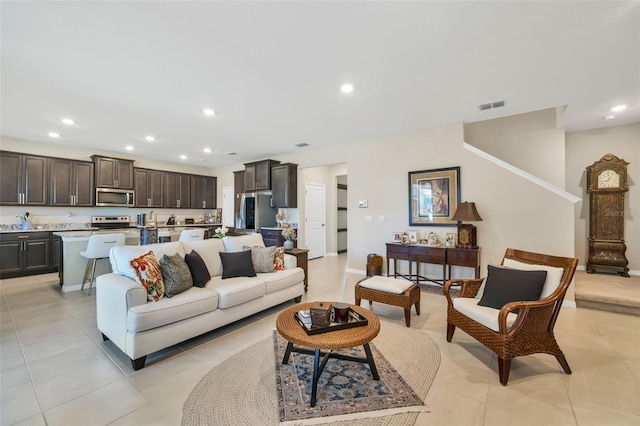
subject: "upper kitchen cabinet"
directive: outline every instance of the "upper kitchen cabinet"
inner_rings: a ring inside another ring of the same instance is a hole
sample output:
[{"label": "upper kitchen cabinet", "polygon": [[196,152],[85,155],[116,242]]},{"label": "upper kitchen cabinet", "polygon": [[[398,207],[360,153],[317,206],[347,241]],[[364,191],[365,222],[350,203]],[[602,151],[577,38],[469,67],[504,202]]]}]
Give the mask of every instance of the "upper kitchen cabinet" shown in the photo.
[{"label": "upper kitchen cabinet", "polygon": [[244,183],[245,171],[243,170],[241,171],[237,171],[233,172],[234,174],[234,193],[237,194],[241,194],[245,192],[244,187]]},{"label": "upper kitchen cabinet", "polygon": [[212,209],[216,208],[216,192],[217,178],[215,177],[207,176],[191,175],[191,208],[198,209]]},{"label": "upper kitchen cabinet", "polygon": [[66,159],[51,158],[50,161],[50,206],[61,207],[71,206],[86,207],[90,207],[94,205],[94,163],[86,161],[78,161]]},{"label": "upper kitchen cabinet", "polygon": [[134,169],[132,160],[113,158],[98,156],[92,156],[95,166],[95,187],[129,189],[134,189]]},{"label": "upper kitchen cabinet", "polygon": [[47,175],[48,165],[48,158],[31,155],[8,152],[0,152],[0,205],[19,205],[46,206],[48,203]]},{"label": "upper kitchen cabinet", "polygon": [[166,174],[165,199],[165,207],[170,208],[191,208],[190,201],[190,175],[186,174],[167,172]]},{"label": "upper kitchen cabinet", "polygon": [[247,163],[245,164],[244,187],[244,192],[249,192],[265,190],[271,190],[271,167],[280,163],[279,161],[271,160],[264,160],[259,162]]},{"label": "upper kitchen cabinet", "polygon": [[166,172],[155,170],[135,168],[134,173],[135,207],[148,207],[163,208],[165,204],[164,202],[165,188],[165,180]]},{"label": "upper kitchen cabinet", "polygon": [[297,208],[297,164],[286,163],[275,165],[271,168],[272,192],[274,206],[280,208]]}]

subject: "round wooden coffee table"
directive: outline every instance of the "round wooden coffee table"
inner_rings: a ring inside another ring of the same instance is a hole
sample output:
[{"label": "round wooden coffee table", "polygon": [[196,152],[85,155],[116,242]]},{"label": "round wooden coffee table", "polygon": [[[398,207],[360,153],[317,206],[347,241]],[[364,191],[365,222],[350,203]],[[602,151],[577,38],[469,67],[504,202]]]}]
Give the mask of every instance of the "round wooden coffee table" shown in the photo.
[{"label": "round wooden coffee table", "polygon": [[[375,314],[363,308],[350,304],[349,307],[367,319],[368,325],[313,335],[308,335],[294,317],[295,312],[307,309],[318,302],[313,302],[295,305],[281,312],[276,321],[276,327],[279,334],[288,341],[282,363],[287,365],[291,352],[295,352],[314,355],[313,379],[310,406],[315,406],[316,401],[318,380],[329,358],[365,363],[369,365],[374,380],[379,380],[379,376],[368,344],[378,335],[380,328],[380,322]],[[331,352],[332,350],[349,348],[363,345],[366,357],[359,358]],[[332,304],[337,302],[323,302]]]}]

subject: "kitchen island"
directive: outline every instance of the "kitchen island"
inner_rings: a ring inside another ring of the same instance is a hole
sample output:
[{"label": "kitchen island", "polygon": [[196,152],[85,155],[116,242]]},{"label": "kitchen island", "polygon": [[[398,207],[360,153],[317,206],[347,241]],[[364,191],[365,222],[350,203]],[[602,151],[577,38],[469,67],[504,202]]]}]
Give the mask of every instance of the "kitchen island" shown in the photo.
[{"label": "kitchen island", "polygon": [[[82,251],[86,250],[89,238],[93,235],[100,234],[108,234],[121,233],[125,234],[125,245],[139,245],[140,241],[140,229],[134,228],[121,228],[123,229],[101,230],[61,231],[52,234],[60,237],[62,244],[60,252],[60,263],[59,270],[60,284],[64,292],[80,290],[87,262],[85,258],[80,255]],[[182,226],[158,227],[158,237],[168,237],[173,241],[177,241],[182,231],[186,229],[193,229],[193,226],[186,227]],[[97,261],[96,268],[96,276],[111,272],[111,267],[108,259]]]}]

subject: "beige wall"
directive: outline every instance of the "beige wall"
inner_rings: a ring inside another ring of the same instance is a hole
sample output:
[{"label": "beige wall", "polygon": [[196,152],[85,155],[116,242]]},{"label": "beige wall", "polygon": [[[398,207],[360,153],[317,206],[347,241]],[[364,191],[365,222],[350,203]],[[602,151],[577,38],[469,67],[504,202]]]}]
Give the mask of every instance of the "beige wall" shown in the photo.
[{"label": "beige wall", "polygon": [[556,128],[556,108],[525,114],[520,114],[508,117],[464,124],[466,142],[504,161],[546,181],[564,190],[565,184],[565,130]]},{"label": "beige wall", "polygon": [[640,124],[635,124],[611,127],[577,132],[567,132],[566,137],[566,190],[580,197],[584,200],[576,204],[574,213],[575,221],[575,252],[580,261],[581,267],[586,265],[588,250],[589,218],[589,196],[586,192],[586,167],[601,159],[605,154],[610,153],[629,162],[628,171],[629,190],[625,198],[625,210],[624,221],[627,250],[626,255],[629,262],[629,268],[635,275],[640,274]]}]

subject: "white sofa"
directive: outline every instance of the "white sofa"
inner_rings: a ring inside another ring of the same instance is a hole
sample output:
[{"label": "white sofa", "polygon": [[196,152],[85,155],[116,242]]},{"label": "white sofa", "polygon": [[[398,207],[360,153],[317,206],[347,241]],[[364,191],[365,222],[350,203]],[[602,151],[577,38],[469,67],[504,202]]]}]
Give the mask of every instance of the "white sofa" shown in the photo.
[{"label": "white sofa", "polygon": [[[143,368],[147,355],[290,300],[299,301],[304,291],[304,271],[296,265],[296,257],[285,254],[285,269],[271,273],[258,273],[256,277],[239,277],[222,279],[223,266],[218,252],[240,252],[244,246],[265,245],[260,234],[242,236],[187,242],[174,242],[137,246],[123,246],[111,248],[110,257],[112,272],[96,278],[97,325],[105,340],[110,340],[130,358],[135,371]],[[135,280],[129,261],[150,251],[159,259],[165,254],[169,255],[190,253],[193,249],[202,257],[212,277],[204,287],[192,287],[180,294],[154,302],[148,302],[146,289]]]}]

